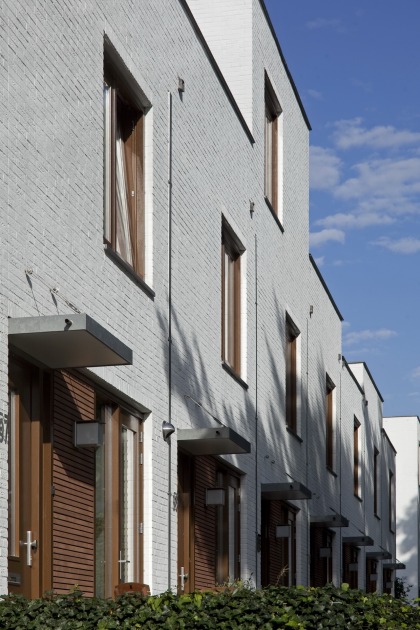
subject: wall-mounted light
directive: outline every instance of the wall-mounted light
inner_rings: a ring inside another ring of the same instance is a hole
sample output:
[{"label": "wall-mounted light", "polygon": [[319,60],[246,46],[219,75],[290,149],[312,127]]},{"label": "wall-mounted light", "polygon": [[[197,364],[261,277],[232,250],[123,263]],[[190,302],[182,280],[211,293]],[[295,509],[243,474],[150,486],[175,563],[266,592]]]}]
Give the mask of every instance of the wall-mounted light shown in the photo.
[{"label": "wall-mounted light", "polygon": [[322,547],[324,548],[320,548],[320,558],[331,558],[332,554],[332,550],[331,547]]},{"label": "wall-mounted light", "polygon": [[183,78],[178,77],[178,90],[181,94],[182,93],[185,91],[185,82]]},{"label": "wall-mounted light", "polygon": [[77,448],[97,448],[103,444],[103,425],[97,421],[82,421],[74,423],[74,446]]},{"label": "wall-mounted light", "polygon": [[225,488],[207,488],[206,491],[205,506],[225,506]]},{"label": "wall-mounted light", "polygon": [[172,423],[167,421],[163,421],[162,426],[162,432],[164,440],[167,441],[170,436],[175,432],[175,428],[173,424]]},{"label": "wall-mounted light", "polygon": [[276,539],[283,538],[289,538],[290,536],[290,526],[288,525],[277,525],[275,531],[275,535]]},{"label": "wall-mounted light", "polygon": [[250,215],[252,219],[253,217],[253,216],[255,209],[255,202],[254,202],[250,200]]}]

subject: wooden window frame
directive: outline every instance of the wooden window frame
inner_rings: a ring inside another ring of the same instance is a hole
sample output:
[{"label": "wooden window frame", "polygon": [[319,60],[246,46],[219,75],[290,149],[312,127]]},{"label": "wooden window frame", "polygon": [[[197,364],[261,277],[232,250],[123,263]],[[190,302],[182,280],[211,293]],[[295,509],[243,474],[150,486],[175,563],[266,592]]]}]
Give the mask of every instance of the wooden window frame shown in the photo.
[{"label": "wooden window frame", "polygon": [[[144,109],[132,95],[132,91],[121,79],[109,63],[105,63],[104,78],[104,127],[105,131],[104,148],[104,184],[105,188],[104,201],[104,241],[116,256],[139,276],[144,279],[145,271],[145,230],[144,133]],[[125,185],[126,190],[118,192],[118,177]],[[117,144],[117,136],[120,132],[123,150],[119,151]],[[117,152],[124,155],[123,166],[117,157]],[[126,203],[117,201],[123,197]],[[117,175],[123,170],[123,175]]]},{"label": "wooden window frame", "polygon": [[360,498],[360,427],[360,423],[354,415],[353,447],[353,490],[356,497]]},{"label": "wooden window frame", "polygon": [[333,472],[334,470],[334,395],[335,385],[327,374],[326,377],[326,465],[328,469]]},{"label": "wooden window frame", "polygon": [[279,148],[279,117],[282,112],[280,105],[273,88],[268,78],[267,74],[265,74],[265,110],[264,133],[264,192],[265,198],[275,215],[279,215],[279,160],[278,156]]},{"label": "wooden window frame", "polygon": [[221,309],[222,321],[221,325],[222,331],[221,356],[222,362],[230,368],[237,376],[241,377],[241,270],[241,256],[245,250],[227,222],[223,219],[222,226],[221,260],[222,276],[222,305]]},{"label": "wooden window frame", "polygon": [[286,314],[286,404],[286,424],[289,430],[296,434],[298,429],[298,352],[298,339],[300,332],[288,314]]}]

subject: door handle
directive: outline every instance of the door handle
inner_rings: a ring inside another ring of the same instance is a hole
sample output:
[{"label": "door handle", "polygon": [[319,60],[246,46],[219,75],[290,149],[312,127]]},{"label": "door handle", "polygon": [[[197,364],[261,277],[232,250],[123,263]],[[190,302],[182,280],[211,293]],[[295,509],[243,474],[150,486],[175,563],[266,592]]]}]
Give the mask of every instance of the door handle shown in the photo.
[{"label": "door handle", "polygon": [[32,532],[27,530],[26,535],[26,541],[20,541],[20,545],[22,546],[26,546],[26,562],[27,566],[31,567],[32,565],[32,550],[34,550],[38,548],[37,540],[32,540]]},{"label": "door handle", "polygon": [[120,551],[119,554],[119,558],[118,562],[119,566],[119,579],[122,580],[123,574],[123,565],[126,564],[130,563],[130,560],[122,558],[122,551]]},{"label": "door handle", "polygon": [[181,567],[180,568],[180,572],[179,576],[181,581],[180,586],[181,591],[184,591],[185,589],[185,582],[188,578],[188,573],[185,573],[185,570],[183,566]]}]

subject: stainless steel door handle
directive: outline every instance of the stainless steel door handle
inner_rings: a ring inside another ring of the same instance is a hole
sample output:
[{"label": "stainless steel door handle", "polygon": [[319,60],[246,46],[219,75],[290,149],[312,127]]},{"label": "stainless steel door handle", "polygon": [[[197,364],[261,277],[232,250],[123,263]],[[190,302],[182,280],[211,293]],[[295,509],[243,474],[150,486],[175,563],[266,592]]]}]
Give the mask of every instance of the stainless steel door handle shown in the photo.
[{"label": "stainless steel door handle", "polygon": [[31,567],[32,565],[32,550],[33,550],[37,549],[38,545],[37,544],[37,540],[32,540],[32,532],[27,530],[26,535],[26,541],[20,541],[20,545],[22,546],[26,546],[26,562],[27,566]]}]

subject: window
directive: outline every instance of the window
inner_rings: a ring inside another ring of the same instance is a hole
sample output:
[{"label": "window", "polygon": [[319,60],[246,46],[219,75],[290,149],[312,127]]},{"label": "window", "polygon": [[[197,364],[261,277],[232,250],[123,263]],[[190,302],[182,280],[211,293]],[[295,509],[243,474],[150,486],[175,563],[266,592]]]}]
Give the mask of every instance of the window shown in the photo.
[{"label": "window", "polygon": [[395,532],[395,480],[394,473],[389,469],[388,480],[388,501],[389,523],[389,528],[391,532]]},{"label": "window", "polygon": [[299,330],[288,315],[286,315],[286,404],[286,423],[289,429],[297,434],[298,387],[298,339],[300,334]]},{"label": "window", "polygon": [[354,423],[353,446],[353,468],[354,490],[354,495],[360,498],[360,469],[361,471],[360,462],[360,424],[356,417],[354,417]]},{"label": "window", "polygon": [[375,446],[374,451],[374,455],[373,478],[373,488],[374,510],[374,514],[377,515],[379,514],[379,490],[378,486],[379,480],[379,452]]},{"label": "window", "polygon": [[105,200],[104,239],[108,246],[130,267],[140,276],[144,277],[145,228],[144,213],[144,112],[138,103],[129,86],[122,82],[110,64],[106,64],[104,75],[105,142],[104,151],[105,175]]},{"label": "window", "polygon": [[216,572],[216,580],[217,584],[221,584],[230,583],[239,578],[240,574],[239,535],[239,512],[240,490],[240,482],[239,478],[227,471],[222,470],[217,473],[216,484],[225,489],[225,505],[217,507],[216,546],[217,557]]},{"label": "window", "polygon": [[226,364],[239,376],[241,372],[241,263],[241,254],[245,251],[239,240],[233,232],[227,222],[223,219],[222,226],[222,361]]},{"label": "window", "polygon": [[265,79],[265,173],[264,190],[265,198],[276,215],[281,215],[281,201],[279,193],[282,185],[282,119],[281,115],[282,111],[277,98],[269,80],[266,74]]},{"label": "window", "polygon": [[334,396],[335,386],[327,374],[326,381],[326,466],[332,471],[334,468],[334,421],[335,403]]}]

